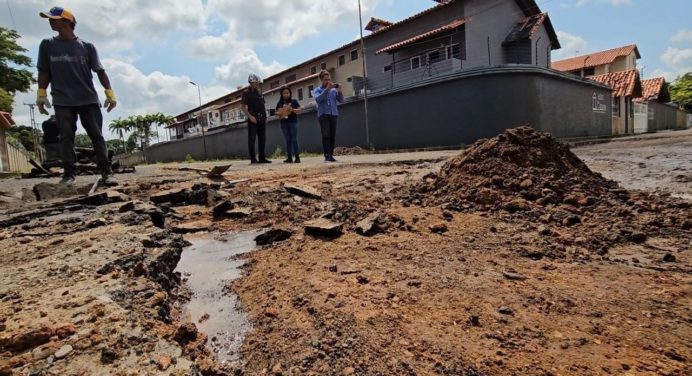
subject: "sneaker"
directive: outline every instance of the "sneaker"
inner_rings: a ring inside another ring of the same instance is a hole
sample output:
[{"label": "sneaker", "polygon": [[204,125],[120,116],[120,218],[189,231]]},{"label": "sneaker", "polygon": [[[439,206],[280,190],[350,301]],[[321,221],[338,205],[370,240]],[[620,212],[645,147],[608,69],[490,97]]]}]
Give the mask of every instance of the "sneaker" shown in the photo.
[{"label": "sneaker", "polygon": [[118,184],[117,180],[115,179],[114,175],[110,174],[103,174],[99,182],[99,185],[104,186],[117,186]]},{"label": "sneaker", "polygon": [[296,156],[293,163],[301,163],[300,158],[299,156]]},{"label": "sneaker", "polygon": [[327,160],[330,162],[337,162],[337,161],[334,157],[330,155],[331,156],[328,156]]},{"label": "sneaker", "polygon": [[75,185],[75,177],[73,176],[64,176],[59,183],[59,184],[67,186],[71,186]]},{"label": "sneaker", "polygon": [[272,161],[265,159],[260,159],[259,162],[261,164],[267,164],[272,163]]},{"label": "sneaker", "polygon": [[287,159],[282,162],[284,163],[293,163],[292,157],[291,159],[290,157],[288,158]]},{"label": "sneaker", "polygon": [[258,164],[259,162],[258,161],[253,159],[253,160],[250,161],[250,164]]}]

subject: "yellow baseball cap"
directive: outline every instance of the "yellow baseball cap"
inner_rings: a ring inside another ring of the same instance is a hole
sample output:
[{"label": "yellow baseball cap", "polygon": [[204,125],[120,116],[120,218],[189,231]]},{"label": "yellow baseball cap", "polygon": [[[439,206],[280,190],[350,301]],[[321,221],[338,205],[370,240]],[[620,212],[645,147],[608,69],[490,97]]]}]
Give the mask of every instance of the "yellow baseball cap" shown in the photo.
[{"label": "yellow baseball cap", "polygon": [[62,7],[56,6],[51,8],[48,12],[41,12],[39,16],[43,18],[58,19],[66,19],[76,25],[76,19],[72,13],[68,10]]}]

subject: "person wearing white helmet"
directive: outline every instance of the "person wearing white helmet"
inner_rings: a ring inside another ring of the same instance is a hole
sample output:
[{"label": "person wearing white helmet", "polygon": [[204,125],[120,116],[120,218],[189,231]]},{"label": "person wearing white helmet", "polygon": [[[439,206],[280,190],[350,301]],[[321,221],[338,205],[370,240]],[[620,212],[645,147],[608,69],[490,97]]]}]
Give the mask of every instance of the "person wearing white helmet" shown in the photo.
[{"label": "person wearing white helmet", "polygon": [[[241,102],[242,106],[242,110],[248,119],[248,145],[251,164],[264,163],[272,163],[266,157],[265,151],[266,135],[266,114],[265,101],[261,91],[261,78],[255,74],[250,74],[248,77],[249,88],[243,92]],[[258,145],[258,154],[259,158],[256,158],[255,149],[255,139],[257,139]]]}]

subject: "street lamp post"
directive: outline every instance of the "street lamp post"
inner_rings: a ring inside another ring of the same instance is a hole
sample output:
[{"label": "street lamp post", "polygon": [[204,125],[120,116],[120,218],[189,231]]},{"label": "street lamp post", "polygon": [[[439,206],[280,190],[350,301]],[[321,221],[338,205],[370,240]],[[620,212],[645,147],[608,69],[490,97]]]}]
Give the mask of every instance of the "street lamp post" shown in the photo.
[{"label": "street lamp post", "polygon": [[365,126],[366,138],[366,146],[370,149],[369,125],[368,106],[368,90],[367,79],[366,56],[366,52],[364,43],[363,32],[362,18],[361,9],[361,1],[359,0],[358,1],[359,22],[360,28],[360,39],[362,60],[363,70],[363,81],[364,103]]},{"label": "street lamp post", "polygon": [[202,123],[202,111],[201,90],[199,85],[192,81],[189,81],[189,83],[197,87],[198,91],[199,106],[198,123],[200,126],[202,131],[202,135],[204,152],[204,159],[206,162],[207,158],[207,148],[206,143],[205,132],[204,127]]}]

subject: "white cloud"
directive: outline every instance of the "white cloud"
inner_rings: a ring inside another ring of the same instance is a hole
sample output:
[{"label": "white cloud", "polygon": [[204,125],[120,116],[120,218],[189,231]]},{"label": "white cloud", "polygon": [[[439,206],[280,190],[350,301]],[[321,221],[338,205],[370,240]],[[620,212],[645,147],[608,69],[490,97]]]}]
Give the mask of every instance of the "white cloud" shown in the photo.
[{"label": "white cloud", "polygon": [[572,57],[580,53],[585,52],[587,48],[587,44],[586,40],[581,37],[566,32],[558,31],[556,32],[562,48],[553,53],[553,60],[558,60]]},{"label": "white cloud", "polygon": [[670,71],[664,70],[660,68],[658,68],[654,70],[652,74],[646,76],[648,77],[645,78],[663,77],[665,78],[666,82],[670,82],[674,81],[677,77],[678,75]]},{"label": "white cloud", "polygon": [[[228,33],[235,35],[237,39],[251,43],[263,43],[267,41],[279,47],[287,47],[297,42],[326,31],[333,30],[351,22],[357,29],[358,25],[358,5],[357,1],[301,0],[284,1],[274,0],[255,0],[250,4],[245,0],[210,0],[207,6],[207,13],[215,15],[225,21],[228,26]],[[374,7],[382,0],[364,0],[362,4],[364,14]]]},{"label": "white cloud", "polygon": [[632,0],[578,0],[576,4],[577,7],[587,5],[591,3],[608,4],[615,6],[626,5],[632,5]]},{"label": "white cloud", "polygon": [[676,74],[681,74],[692,71],[692,48],[688,48],[680,49],[672,47],[668,47],[664,53],[660,57],[661,61],[665,63],[668,67],[674,69]]},{"label": "white cloud", "polygon": [[[132,48],[135,44],[150,41],[161,41],[174,32],[179,31],[203,30],[205,22],[203,1],[177,0],[161,0],[157,1],[137,0],[101,0],[97,2],[89,0],[64,0],[60,5],[73,12],[77,21],[76,34],[92,42],[105,51],[120,51]],[[40,39],[53,35],[47,21],[39,17],[39,11],[46,11],[56,4],[51,0],[27,0],[11,2],[12,11],[15,20],[21,20],[16,26],[24,41],[36,45]]]},{"label": "white cloud", "polygon": [[260,60],[255,51],[248,47],[242,47],[235,50],[227,63],[215,68],[215,74],[218,80],[229,85],[231,87],[248,84],[246,80],[249,73],[254,73],[259,75],[263,78],[279,72],[287,68],[287,67],[273,60],[270,64],[266,64]]},{"label": "white cloud", "polygon": [[688,29],[680,29],[676,35],[672,37],[670,41],[673,43],[681,43],[692,42],[692,30]]}]

